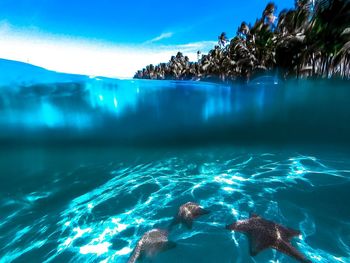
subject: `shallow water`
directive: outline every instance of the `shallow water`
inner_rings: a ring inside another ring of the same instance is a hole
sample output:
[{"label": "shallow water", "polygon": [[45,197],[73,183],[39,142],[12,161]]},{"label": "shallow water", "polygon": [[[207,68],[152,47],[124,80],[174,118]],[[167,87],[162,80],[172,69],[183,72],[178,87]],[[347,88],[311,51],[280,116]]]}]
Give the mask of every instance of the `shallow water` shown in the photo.
[{"label": "shallow water", "polygon": [[143,233],[155,227],[165,228],[169,225],[179,206],[187,201],[196,201],[212,212],[195,221],[191,231],[179,225],[170,232],[170,239],[177,243],[177,247],[156,256],[152,262],[295,262],[290,258],[272,250],[266,250],[254,258],[249,256],[247,238],[241,234],[228,232],[223,226],[237,220],[246,218],[253,212],[290,227],[301,230],[302,236],[294,239],[293,244],[314,262],[350,262],[350,214],[348,192],[350,185],[350,156],[347,150],[348,141],[347,136],[350,107],[346,102],[348,91],[341,85],[331,87],[326,83],[300,83],[296,85],[269,78],[238,87],[232,87],[201,83],[153,82],[108,82],[93,80],[88,83],[60,87],[48,86],[10,89],[2,88],[0,104],[1,146],[0,153],[0,262],[126,262],[137,241]]},{"label": "shallow water", "polygon": [[284,82],[272,76],[265,76],[246,84],[229,86],[208,83],[163,81],[120,81],[92,79],[85,82],[64,83],[44,85],[38,84],[26,87],[0,87],[0,142],[11,143],[77,144],[77,143],[101,145],[164,146],[184,144],[201,145],[211,143],[238,143],[254,145],[264,143],[308,144],[312,142],[316,144],[349,144],[350,124],[350,107],[348,100],[350,93],[348,82],[326,81],[292,81]]}]

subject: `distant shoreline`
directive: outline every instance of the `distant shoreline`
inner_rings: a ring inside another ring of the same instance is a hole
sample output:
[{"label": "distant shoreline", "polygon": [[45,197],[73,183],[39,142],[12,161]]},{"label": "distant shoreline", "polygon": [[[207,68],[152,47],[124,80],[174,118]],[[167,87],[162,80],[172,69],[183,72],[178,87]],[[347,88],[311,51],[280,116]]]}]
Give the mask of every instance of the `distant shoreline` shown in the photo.
[{"label": "distant shoreline", "polygon": [[161,63],[157,65],[149,65],[135,73],[134,79],[175,80],[194,80],[220,82],[247,81],[253,77],[270,71],[277,72],[283,79],[292,77],[299,78],[327,78],[350,79],[350,26],[345,22],[350,20],[350,2],[339,0],[316,0],[314,5],[310,0],[296,0],[295,8],[290,10],[282,10],[278,17],[275,16],[275,6],[272,2],[268,3],[262,14],[262,18],[258,18],[253,26],[244,22],[240,26],[235,37],[229,41],[224,31],[218,38],[218,44],[207,54],[203,55],[198,51],[198,62],[190,62],[188,57],[179,52],[166,63]]}]

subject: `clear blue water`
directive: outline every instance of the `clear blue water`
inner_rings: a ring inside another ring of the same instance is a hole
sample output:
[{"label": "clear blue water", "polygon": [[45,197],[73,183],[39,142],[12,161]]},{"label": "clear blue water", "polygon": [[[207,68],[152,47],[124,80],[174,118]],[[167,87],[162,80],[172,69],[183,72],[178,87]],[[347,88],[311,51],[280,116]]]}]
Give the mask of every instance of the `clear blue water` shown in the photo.
[{"label": "clear blue water", "polygon": [[300,81],[283,82],[273,77],[264,77],[245,85],[230,86],[204,83],[176,82],[90,80],[77,84],[36,85],[29,87],[1,87],[0,100],[0,262],[126,262],[138,239],[147,231],[155,227],[165,228],[169,225],[179,206],[187,201],[196,201],[212,212],[196,220],[191,231],[179,225],[172,230],[169,238],[177,243],[177,248],[156,255],[152,262],[295,262],[291,258],[272,250],[266,250],[254,258],[249,256],[247,239],[243,234],[229,232],[223,228],[228,223],[245,218],[252,212],[301,231],[303,236],[294,239],[293,244],[313,262],[350,262],[350,211],[349,207],[350,157],[348,150],[350,129],[350,91],[347,83],[338,82]]}]

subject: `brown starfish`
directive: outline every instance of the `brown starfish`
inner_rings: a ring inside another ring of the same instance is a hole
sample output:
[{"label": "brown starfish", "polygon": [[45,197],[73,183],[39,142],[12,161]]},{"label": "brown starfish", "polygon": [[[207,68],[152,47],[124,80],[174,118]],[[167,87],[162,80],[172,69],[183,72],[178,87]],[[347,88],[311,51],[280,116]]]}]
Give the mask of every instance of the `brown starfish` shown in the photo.
[{"label": "brown starfish", "polygon": [[171,227],[179,223],[183,223],[184,224],[190,229],[192,228],[193,220],[198,217],[209,213],[209,211],[202,208],[199,204],[191,202],[187,202],[181,206],[180,207],[176,216],[170,226]]},{"label": "brown starfish", "polygon": [[152,229],[144,234],[138,242],[131,256],[128,261],[128,263],[134,263],[139,259],[145,256],[148,257],[152,257],[156,255],[158,253],[162,251],[170,249],[175,247],[177,245],[173,242],[168,240],[168,232],[164,230],[158,229]]},{"label": "brown starfish", "polygon": [[310,263],[312,261],[309,260],[296,249],[290,242],[293,237],[300,235],[300,231],[294,230],[264,219],[259,216],[253,214],[249,219],[238,221],[230,225],[226,225],[226,229],[244,233],[248,236],[250,243],[250,254],[254,256],[264,249],[271,248],[275,249],[292,257],[301,262],[307,263],[306,262]]}]

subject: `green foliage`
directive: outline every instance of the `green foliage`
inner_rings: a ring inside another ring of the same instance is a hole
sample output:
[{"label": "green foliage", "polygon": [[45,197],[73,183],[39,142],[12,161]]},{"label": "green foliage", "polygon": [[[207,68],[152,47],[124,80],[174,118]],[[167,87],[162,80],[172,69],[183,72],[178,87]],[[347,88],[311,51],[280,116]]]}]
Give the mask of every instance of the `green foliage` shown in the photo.
[{"label": "green foliage", "polygon": [[135,78],[172,79],[204,79],[219,78],[223,80],[249,79],[251,75],[263,70],[272,70],[278,68],[284,77],[290,76],[303,77],[326,77],[337,76],[343,78],[350,78],[350,1],[340,0],[317,0],[315,7],[310,0],[295,0],[295,9],[282,11],[279,15],[277,23],[275,21],[275,3],[269,2],[260,17],[252,27],[243,21],[237,31],[236,36],[229,41],[225,32],[221,33],[218,38],[218,45],[206,55],[202,56],[197,62],[190,62],[180,52],[167,63],[163,63],[155,67],[148,66],[144,69],[136,73]]}]

